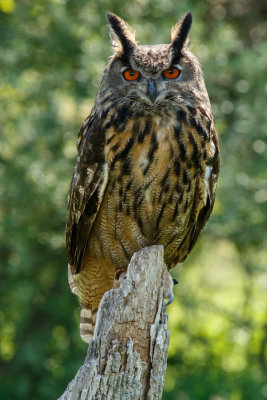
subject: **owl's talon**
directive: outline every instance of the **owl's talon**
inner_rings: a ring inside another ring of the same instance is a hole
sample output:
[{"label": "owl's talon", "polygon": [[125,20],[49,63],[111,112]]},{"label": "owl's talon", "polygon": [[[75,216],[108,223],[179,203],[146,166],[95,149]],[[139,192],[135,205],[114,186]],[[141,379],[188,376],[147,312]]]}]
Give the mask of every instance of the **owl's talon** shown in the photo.
[{"label": "owl's talon", "polygon": [[165,312],[168,305],[171,304],[174,299],[174,297],[173,292],[169,292],[169,296],[164,297],[164,299],[168,298],[168,302],[165,304],[163,304],[163,312]]},{"label": "owl's talon", "polygon": [[126,278],[126,273],[125,269],[121,269],[117,271],[116,272],[114,278],[116,280],[120,281],[120,282],[124,279]]},{"label": "owl's talon", "polygon": [[173,278],[173,284],[176,285],[179,283],[177,279]]},{"label": "owl's talon", "polygon": [[125,269],[119,269],[119,270],[115,272],[113,284],[113,289],[116,289],[120,287],[121,282],[125,279],[126,279],[127,275],[127,271],[126,273]]}]

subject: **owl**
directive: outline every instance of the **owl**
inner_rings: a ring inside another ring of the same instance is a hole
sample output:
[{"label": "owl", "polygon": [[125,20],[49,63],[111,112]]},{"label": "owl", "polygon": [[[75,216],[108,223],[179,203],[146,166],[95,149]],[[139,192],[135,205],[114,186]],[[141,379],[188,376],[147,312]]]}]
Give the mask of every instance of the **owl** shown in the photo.
[{"label": "owl", "polygon": [[165,262],[169,270],[186,259],[211,213],[215,198],[215,191],[219,168],[219,155],[218,140],[213,121],[213,117],[201,67],[197,59],[188,49],[188,37],[192,21],[192,13],[187,13],[182,20],[173,27],[171,33],[171,43],[156,45],[137,45],[133,29],[122,19],[112,13],[107,13],[113,52],[108,61],[92,111],[81,127],[77,141],[78,156],[70,188],[68,206],[66,232],[69,283],[72,291],[79,297],[81,307],[80,331],[82,339],[88,342],[92,337],[99,303],[104,293],[112,288],[119,273],[125,271],[134,252],[151,245],[163,245]]}]

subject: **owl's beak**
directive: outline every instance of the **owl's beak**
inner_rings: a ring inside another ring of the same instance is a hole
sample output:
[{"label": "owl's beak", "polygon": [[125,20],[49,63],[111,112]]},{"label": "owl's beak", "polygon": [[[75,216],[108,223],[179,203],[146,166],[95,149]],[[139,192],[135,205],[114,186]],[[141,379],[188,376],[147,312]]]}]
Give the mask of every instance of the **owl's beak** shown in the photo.
[{"label": "owl's beak", "polygon": [[157,91],[156,86],[154,80],[150,79],[149,81],[148,79],[148,94],[152,102],[154,102],[157,96]]}]

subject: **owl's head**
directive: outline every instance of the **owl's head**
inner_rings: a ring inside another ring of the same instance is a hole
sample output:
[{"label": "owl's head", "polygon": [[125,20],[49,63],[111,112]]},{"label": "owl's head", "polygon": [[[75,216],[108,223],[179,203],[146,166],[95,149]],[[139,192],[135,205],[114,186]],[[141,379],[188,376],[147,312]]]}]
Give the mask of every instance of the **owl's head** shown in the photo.
[{"label": "owl's head", "polygon": [[110,27],[110,33],[114,54],[110,59],[99,91],[108,93],[113,97],[136,107],[151,112],[158,112],[181,105],[196,106],[196,102],[201,101],[209,102],[205,86],[202,70],[196,58],[188,49],[188,37],[192,22],[192,16],[189,12],[171,29],[171,43],[156,45],[138,45],[135,39],[135,34],[132,28],[122,19],[112,13],[107,13],[106,17]]}]

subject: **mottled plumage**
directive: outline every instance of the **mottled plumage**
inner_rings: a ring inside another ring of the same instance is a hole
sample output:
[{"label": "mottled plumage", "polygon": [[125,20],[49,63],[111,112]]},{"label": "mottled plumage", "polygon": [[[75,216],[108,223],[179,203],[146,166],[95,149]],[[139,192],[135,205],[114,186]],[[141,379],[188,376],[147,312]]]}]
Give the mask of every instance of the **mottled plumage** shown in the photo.
[{"label": "mottled plumage", "polygon": [[[78,141],[78,156],[69,194],[67,225],[67,246],[69,266],[69,279],[72,290],[78,295],[82,306],[81,319],[81,337],[88,342],[92,334],[98,306],[104,292],[112,288],[116,274],[125,270],[133,253],[146,246],[164,244],[165,261],[169,269],[185,259],[193,247],[213,208],[219,165],[219,153],[217,136],[214,128],[211,108],[201,68],[196,58],[187,48],[187,41],[192,19],[190,12],[172,29],[172,43],[165,45],[143,46],[136,44],[132,27],[110,12],[107,16],[110,25],[114,53],[107,65],[93,109],[80,130]],[[177,72],[179,78],[165,78]]]}]

